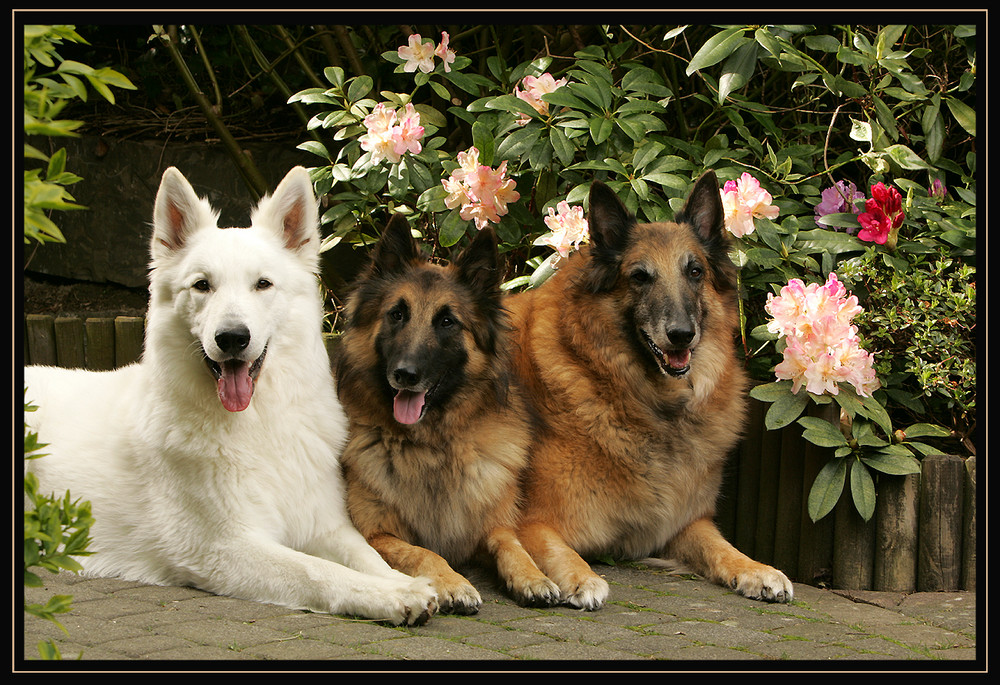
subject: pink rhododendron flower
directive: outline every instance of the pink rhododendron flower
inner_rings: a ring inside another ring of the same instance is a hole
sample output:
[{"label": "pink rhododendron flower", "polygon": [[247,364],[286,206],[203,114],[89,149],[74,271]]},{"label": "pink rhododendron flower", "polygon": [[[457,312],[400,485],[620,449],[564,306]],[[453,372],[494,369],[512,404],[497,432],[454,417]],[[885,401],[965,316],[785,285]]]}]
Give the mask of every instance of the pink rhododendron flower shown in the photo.
[{"label": "pink rhododendron flower", "polygon": [[435,54],[435,48],[432,42],[424,43],[419,34],[411,34],[408,39],[408,46],[403,46],[398,48],[397,53],[399,58],[405,60],[404,69],[405,72],[415,72],[418,68],[421,72],[428,73],[434,69],[433,58]]},{"label": "pink rhododendron flower", "polygon": [[[528,103],[535,111],[544,116],[548,114],[548,103],[542,99],[542,95],[553,92],[558,88],[566,84],[569,80],[565,78],[557,80],[549,73],[545,73],[539,77],[527,76],[521,82],[525,89],[523,91],[515,85],[514,95]],[[517,121],[521,126],[529,122],[531,118],[526,115],[521,115]]]},{"label": "pink rhododendron flower", "polygon": [[420,142],[424,134],[424,129],[419,122],[419,116],[411,102],[402,111],[402,118],[397,121],[397,112],[380,102],[371,113],[363,120],[368,132],[360,138],[361,149],[371,153],[373,164],[387,158],[392,163],[398,163],[405,152],[418,153],[422,150]]},{"label": "pink rhododendron flower", "polygon": [[862,227],[858,234],[858,239],[879,244],[885,244],[892,230],[900,228],[905,215],[902,210],[902,197],[898,190],[879,182],[871,187],[872,197],[866,201],[865,207],[866,211],[857,217]]},{"label": "pink rhododendron flower", "polygon": [[870,396],[879,386],[873,367],[873,356],[861,348],[856,326],[851,323],[854,317],[862,311],[855,296],[849,295],[834,273],[830,275],[826,283],[805,285],[800,279],[793,279],[782,288],[778,296],[770,295],[764,309],[773,317],[767,326],[769,331],[783,336],[786,342],[782,360],[774,369],[777,379],[793,381],[792,392],[796,393],[804,385],[807,391],[814,394],[839,394],[839,383],[851,383],[860,396]]},{"label": "pink rhododendron flower", "polygon": [[[864,194],[857,190],[855,184],[851,182],[837,181],[834,185],[822,191],[821,200],[815,207],[816,226],[826,227],[818,221],[823,216],[828,214],[852,212],[859,215],[860,211],[857,202],[865,199]],[[854,228],[847,228],[847,233],[853,233]]]},{"label": "pink rhododendron flower", "polygon": [[411,102],[406,104],[399,125],[392,128],[393,151],[397,162],[403,153],[419,154],[422,149],[421,143],[424,133],[424,129],[420,124],[420,117]]},{"label": "pink rhododendron flower", "polygon": [[449,43],[450,37],[447,32],[442,32],[442,37],[440,42],[434,51],[435,55],[442,59],[444,66],[444,70],[446,73],[451,71],[451,63],[454,62],[456,56],[455,52],[449,49]]},{"label": "pink rhododendron flower", "polygon": [[738,238],[754,232],[754,218],[765,218],[772,219],[776,218],[779,212],[779,208],[771,204],[772,196],[760,186],[759,182],[748,173],[744,172],[738,181],[727,181],[721,191],[726,228]]},{"label": "pink rhododendron flower", "polygon": [[582,206],[571,207],[566,201],[560,201],[555,209],[549,207],[544,222],[551,232],[539,237],[534,241],[534,245],[548,245],[556,250],[561,260],[567,258],[570,252],[579,248],[580,244],[588,242],[589,236],[589,227],[584,215]]},{"label": "pink rhododendron flower", "polygon": [[499,223],[500,217],[507,214],[507,204],[518,200],[520,196],[515,190],[515,181],[506,177],[506,160],[495,170],[479,163],[479,150],[472,146],[468,151],[457,154],[459,166],[442,184],[448,194],[444,202],[449,209],[460,208],[460,216],[465,220],[473,220],[480,231],[489,223]]}]

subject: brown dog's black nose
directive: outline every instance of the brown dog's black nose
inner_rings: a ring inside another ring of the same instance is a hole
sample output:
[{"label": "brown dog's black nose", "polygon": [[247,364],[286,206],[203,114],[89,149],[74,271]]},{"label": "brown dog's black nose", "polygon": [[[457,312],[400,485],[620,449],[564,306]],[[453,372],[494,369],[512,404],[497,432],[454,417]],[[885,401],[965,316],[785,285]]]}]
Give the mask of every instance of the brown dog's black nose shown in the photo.
[{"label": "brown dog's black nose", "polygon": [[419,370],[413,365],[399,365],[393,372],[393,377],[398,388],[414,388],[420,381],[421,375]]}]

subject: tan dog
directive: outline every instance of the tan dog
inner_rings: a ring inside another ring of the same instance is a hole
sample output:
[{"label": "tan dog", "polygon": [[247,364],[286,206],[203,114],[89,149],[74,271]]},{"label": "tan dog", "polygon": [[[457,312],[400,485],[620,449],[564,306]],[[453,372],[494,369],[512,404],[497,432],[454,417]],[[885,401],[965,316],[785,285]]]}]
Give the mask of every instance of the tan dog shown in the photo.
[{"label": "tan dog", "polygon": [[516,367],[541,422],[525,484],[526,503],[519,538],[542,570],[559,585],[564,603],[590,610],[602,606],[609,588],[584,560],[599,555],[640,558],[663,553],[710,579],[749,597],[784,602],[792,598],[792,587],[785,575],[740,553],[723,538],[712,521],[726,458],[737,443],[744,423],[746,380],[734,354],[734,332],[737,321],[735,270],[729,258],[718,181],[711,171],[699,179],[683,209],[672,223],[639,224],[606,185],[594,183],[589,205],[590,245],[563,264],[555,275],[537,289],[512,296],[506,302],[518,333]]},{"label": "tan dog", "polygon": [[449,266],[432,264],[420,254],[404,218],[398,216],[391,221],[375,249],[370,270],[361,277],[347,303],[348,322],[334,363],[339,395],[350,421],[350,438],[342,457],[351,517],[364,536],[395,569],[431,579],[442,610],[465,614],[477,612],[482,600],[470,581],[452,569],[484,551],[495,559],[500,576],[515,599],[524,604],[550,604],[558,601],[559,589],[539,571],[515,537],[520,478],[527,461],[530,427],[523,401],[512,384],[506,316],[500,305],[498,255],[492,231],[485,231]]}]

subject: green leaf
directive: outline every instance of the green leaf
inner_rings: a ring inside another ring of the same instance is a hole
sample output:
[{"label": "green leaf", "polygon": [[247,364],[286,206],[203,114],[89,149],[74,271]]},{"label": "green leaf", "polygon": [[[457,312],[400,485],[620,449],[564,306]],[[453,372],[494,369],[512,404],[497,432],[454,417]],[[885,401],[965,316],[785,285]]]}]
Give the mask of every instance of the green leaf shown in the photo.
[{"label": "green leaf", "polygon": [[797,422],[805,428],[801,437],[818,446],[833,448],[843,446],[847,444],[847,440],[838,428],[833,425],[830,421],[814,417],[801,417]]},{"label": "green leaf", "polygon": [[792,380],[782,380],[754,386],[749,393],[752,398],[765,402],[773,402],[791,392]]},{"label": "green leaf", "polygon": [[449,247],[455,245],[465,234],[469,222],[460,216],[460,209],[456,209],[450,212],[441,223],[439,229],[439,242],[444,247]]},{"label": "green leaf", "polygon": [[834,213],[826,214],[818,218],[817,222],[822,225],[837,228],[847,228],[856,229],[860,228],[860,224],[858,220],[857,215],[852,212],[846,212],[842,213]]},{"label": "green leaf", "polygon": [[756,64],[759,47],[757,43],[749,40],[735,51],[726,61],[722,68],[723,72],[719,80],[719,87],[718,100],[720,104],[724,103],[730,92],[738,90],[747,84],[752,76]]},{"label": "green leaf", "polygon": [[842,493],[846,479],[847,465],[846,459],[838,458],[830,461],[819,471],[810,490],[807,500],[807,509],[811,519],[815,522],[821,519],[833,510]]},{"label": "green leaf", "polygon": [[569,88],[564,86],[550,93],[542,95],[542,100],[552,105],[567,107],[576,110],[581,110],[588,113],[597,114],[599,110],[574,95],[570,92]]},{"label": "green leaf", "polygon": [[921,472],[920,462],[907,450],[905,455],[886,450],[881,450],[862,457],[862,461],[868,466],[880,472],[892,475],[906,475]]},{"label": "green leaf", "polygon": [[951,113],[961,127],[971,135],[976,136],[976,111],[955,98],[947,97],[945,101]]},{"label": "green leaf", "polygon": [[725,59],[744,43],[749,40],[743,36],[745,27],[736,27],[723,30],[710,38],[696,53],[692,58],[685,70],[688,77],[696,71],[712,66]]},{"label": "green leaf", "polygon": [[946,438],[951,436],[951,431],[943,426],[935,424],[925,423],[916,423],[903,430],[906,439],[928,437]]},{"label": "green leaf", "polygon": [[372,89],[374,85],[373,79],[369,76],[365,75],[361,75],[352,79],[347,91],[347,95],[349,102],[355,102],[366,96]]},{"label": "green leaf", "polygon": [[867,467],[861,461],[855,461],[852,465],[850,477],[852,497],[857,511],[865,521],[869,521],[874,513],[876,495],[874,481]]},{"label": "green leaf", "polygon": [[549,141],[556,155],[563,166],[567,166],[571,164],[575,155],[575,147],[560,127],[552,127],[549,132]]},{"label": "green leaf", "polygon": [[770,430],[781,428],[790,424],[798,418],[809,403],[809,393],[801,391],[797,394],[788,393],[777,398],[768,410],[765,416],[765,426]]},{"label": "green leaf", "polygon": [[591,136],[595,144],[600,145],[608,139],[613,131],[614,126],[612,121],[602,116],[598,115],[593,117],[589,121],[589,125]]}]

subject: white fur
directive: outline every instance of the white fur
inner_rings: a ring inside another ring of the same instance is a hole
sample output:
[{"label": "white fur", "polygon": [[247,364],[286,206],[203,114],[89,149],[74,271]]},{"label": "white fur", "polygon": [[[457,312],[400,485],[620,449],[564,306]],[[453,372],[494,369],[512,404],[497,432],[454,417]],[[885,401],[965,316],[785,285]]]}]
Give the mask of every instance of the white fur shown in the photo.
[{"label": "white fur", "polygon": [[[108,373],[31,366],[25,369],[26,397],[40,408],[24,416],[49,454],[26,465],[39,476],[42,490],[91,501],[94,518],[92,556],[80,558],[87,575],[113,576],[154,584],[192,585],[210,592],[315,611],[355,615],[399,624],[421,622],[434,612],[437,600],[426,579],[413,579],[391,569],[352,526],[346,511],[338,458],[347,424],[337,399],[321,332],[322,305],[317,277],[319,238],[316,203],[307,171],[296,167],[255,211],[250,228],[217,229],[217,215],[175,168],[165,171],[156,200],[145,351],[141,362]],[[244,356],[250,361],[268,349],[249,407],[241,411],[226,411],[203,355],[222,360],[214,333],[237,324],[251,332]]]}]

